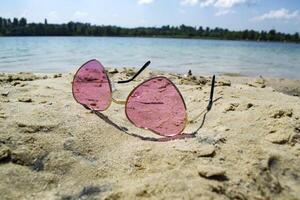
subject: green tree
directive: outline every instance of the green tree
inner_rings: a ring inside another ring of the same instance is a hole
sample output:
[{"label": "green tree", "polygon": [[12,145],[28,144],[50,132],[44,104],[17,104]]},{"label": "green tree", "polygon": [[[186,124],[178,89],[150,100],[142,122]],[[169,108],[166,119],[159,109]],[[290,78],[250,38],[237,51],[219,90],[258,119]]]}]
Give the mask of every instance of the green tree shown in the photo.
[{"label": "green tree", "polygon": [[27,20],[25,18],[21,18],[19,22],[19,24],[22,28],[23,27],[27,25]]},{"label": "green tree", "polygon": [[273,28],[272,30],[270,30],[267,36],[268,40],[273,41],[275,41],[276,36],[275,38],[276,35],[276,32]]},{"label": "green tree", "polygon": [[15,26],[15,27],[19,25],[19,22],[17,18],[14,18],[13,21],[13,26]]}]

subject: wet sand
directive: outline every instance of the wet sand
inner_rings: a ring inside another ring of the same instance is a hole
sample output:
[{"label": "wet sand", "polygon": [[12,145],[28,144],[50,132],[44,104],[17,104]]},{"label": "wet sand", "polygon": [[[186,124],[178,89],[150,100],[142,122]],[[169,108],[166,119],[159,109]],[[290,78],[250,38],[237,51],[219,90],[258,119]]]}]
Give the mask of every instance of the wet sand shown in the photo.
[{"label": "wet sand", "polygon": [[[259,77],[255,78],[235,76],[218,76],[214,104],[211,111],[190,122],[181,138],[162,139],[151,132],[137,128],[128,121],[125,115],[123,106],[114,104],[106,111],[98,115],[87,110],[73,100],[71,89],[72,74],[7,74],[1,73],[0,78],[0,187],[1,199],[156,199],[300,199],[300,112],[299,81],[295,80],[263,78]],[[184,97],[190,120],[204,111],[208,102],[210,87],[210,77],[190,76],[163,73],[176,84]],[[136,81],[122,85],[115,84],[114,98],[125,99],[131,90],[144,79],[163,72],[145,71]],[[109,70],[111,79],[116,81],[129,78],[135,71],[128,69]],[[198,129],[197,134],[191,134]]]}]

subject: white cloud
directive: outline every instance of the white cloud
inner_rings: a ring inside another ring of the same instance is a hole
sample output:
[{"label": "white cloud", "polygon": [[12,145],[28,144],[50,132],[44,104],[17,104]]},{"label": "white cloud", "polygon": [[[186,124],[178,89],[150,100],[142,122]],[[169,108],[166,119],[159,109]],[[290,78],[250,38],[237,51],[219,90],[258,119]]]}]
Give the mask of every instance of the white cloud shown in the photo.
[{"label": "white cloud", "polygon": [[285,20],[296,18],[299,16],[299,11],[292,11],[294,12],[287,10],[289,9],[282,8],[278,10],[273,10],[269,11],[269,12],[257,17],[253,18],[253,20],[260,21],[274,19],[279,19],[277,20],[283,19],[287,19]]},{"label": "white cloud", "polygon": [[215,14],[215,16],[223,16],[231,13],[235,13],[231,9],[235,6],[248,3],[253,3],[258,0],[181,0],[181,4],[184,5],[188,5],[193,6],[198,4],[199,3],[201,7],[207,7],[211,6],[217,8],[218,10]]},{"label": "white cloud", "polygon": [[76,11],[73,16],[73,18],[77,20],[85,19],[90,15],[86,12],[80,11]]},{"label": "white cloud", "polygon": [[194,6],[195,5],[199,3],[200,3],[201,8],[202,7],[205,7],[210,6],[214,4],[216,0],[181,0],[181,4],[184,5]]},{"label": "white cloud", "polygon": [[146,4],[150,4],[154,2],[154,0],[138,0],[137,4],[138,3],[140,5]]},{"label": "white cloud", "polygon": [[191,5],[192,6],[197,4],[198,2],[198,0],[182,0],[181,3],[183,5]]},{"label": "white cloud", "polygon": [[244,4],[248,2],[250,0],[217,0],[214,4],[215,7],[223,8],[227,8],[228,9],[240,4]]},{"label": "white cloud", "polygon": [[213,5],[215,2],[215,0],[203,0],[200,2],[200,6],[203,7],[207,7]]},{"label": "white cloud", "polygon": [[214,16],[223,16],[229,14],[234,13],[234,11],[230,10],[220,10],[214,14],[216,15]]},{"label": "white cloud", "polygon": [[147,20],[143,19],[141,19],[137,21],[141,24],[146,24],[147,22]]},{"label": "white cloud", "polygon": [[244,4],[254,0],[182,0],[181,3],[183,5],[189,5],[193,6],[199,3],[200,3],[200,6],[203,7],[213,6],[219,8],[224,8],[228,9],[240,4]]},{"label": "white cloud", "polygon": [[47,18],[48,22],[55,23],[55,22],[59,22],[59,15],[57,11],[50,11],[46,18]]},{"label": "white cloud", "polygon": [[21,13],[20,17],[25,17],[25,18],[29,16],[30,12],[30,11],[26,9],[27,10],[25,10]]},{"label": "white cloud", "polygon": [[53,18],[57,18],[58,14],[57,11],[51,11],[48,16],[48,17]]}]

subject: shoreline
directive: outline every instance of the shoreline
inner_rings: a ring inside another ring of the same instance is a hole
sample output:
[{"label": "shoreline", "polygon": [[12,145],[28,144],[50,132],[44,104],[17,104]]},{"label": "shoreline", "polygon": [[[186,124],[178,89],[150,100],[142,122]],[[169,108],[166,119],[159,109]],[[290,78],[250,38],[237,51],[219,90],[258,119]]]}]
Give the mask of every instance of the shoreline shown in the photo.
[{"label": "shoreline", "polygon": [[224,41],[228,41],[235,42],[233,41],[242,42],[246,42],[263,43],[267,43],[292,44],[299,45],[300,43],[300,42],[282,41],[276,41],[258,40],[251,40],[233,39],[229,39],[211,38],[191,37],[172,37],[154,36],[148,36],[150,37],[144,36],[78,36],[74,35],[66,36],[59,36],[61,35],[53,36],[50,35],[46,36],[24,36],[26,35],[20,36],[6,36],[0,35],[0,38],[5,38],[22,37],[26,37],[24,38],[31,37],[59,37],[57,38],[66,37],[79,37],[98,38],[96,37],[103,38],[132,38],[136,39],[139,38],[143,39],[144,38],[163,39],[177,39],[196,40],[209,40]]},{"label": "shoreline", "polygon": [[[265,87],[271,87],[277,91],[291,96],[300,96],[300,79],[296,79],[281,77],[275,77],[253,76],[249,76],[237,73],[233,73],[227,72],[229,73],[223,73],[216,75],[217,79],[218,77],[227,79],[236,84],[252,84],[253,87],[258,87],[255,82],[262,82]],[[9,75],[24,74],[28,74],[30,77],[35,75],[39,77],[47,76],[51,77],[55,76],[70,75],[76,72],[73,69],[73,72],[51,72],[47,73],[41,72],[0,72],[0,84],[1,82],[1,77]],[[172,73],[165,71],[158,70],[154,70],[155,74],[160,75],[158,74],[164,75],[168,74],[173,76],[184,77],[188,78],[188,75],[183,73]],[[106,71],[125,71],[129,70],[130,71],[135,71],[138,69],[134,67],[126,67],[118,68],[108,67]],[[200,75],[196,73],[191,76],[194,77],[210,77],[213,75]]]}]

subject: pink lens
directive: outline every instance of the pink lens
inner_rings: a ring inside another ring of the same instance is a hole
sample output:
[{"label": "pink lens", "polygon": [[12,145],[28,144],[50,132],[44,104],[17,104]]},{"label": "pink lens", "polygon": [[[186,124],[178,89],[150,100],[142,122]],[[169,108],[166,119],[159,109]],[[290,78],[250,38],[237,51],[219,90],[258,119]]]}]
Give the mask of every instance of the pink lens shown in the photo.
[{"label": "pink lens", "polygon": [[76,73],[74,78],[72,87],[73,95],[76,101],[81,104],[93,110],[101,111],[105,110],[109,107],[111,100],[111,88],[109,80],[104,68],[100,62],[96,60],[91,60],[84,64]]},{"label": "pink lens", "polygon": [[185,127],[186,119],[186,107],[183,99],[181,95],[175,85],[168,79],[164,77],[158,77],[151,79],[144,82],[138,86],[132,91],[127,100],[126,109],[126,114],[128,118],[132,123],[138,127],[147,129],[151,130],[156,133],[163,136],[172,136],[177,135],[181,133]]}]

